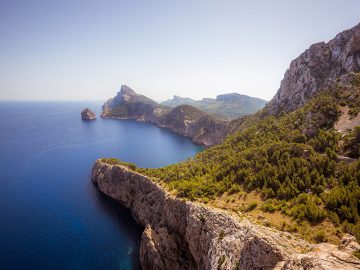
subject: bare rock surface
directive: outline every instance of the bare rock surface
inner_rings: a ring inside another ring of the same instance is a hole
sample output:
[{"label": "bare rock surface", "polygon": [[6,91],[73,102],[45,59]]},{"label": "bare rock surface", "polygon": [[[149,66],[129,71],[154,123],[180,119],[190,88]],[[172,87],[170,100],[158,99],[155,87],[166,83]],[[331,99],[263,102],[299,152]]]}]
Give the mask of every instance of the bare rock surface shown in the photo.
[{"label": "bare rock surface", "polygon": [[289,69],[287,70],[281,83],[280,88],[272,100],[268,103],[267,107],[272,114],[276,114],[282,111],[292,111],[303,105],[315,94],[319,91],[334,83],[336,79],[345,74],[352,72],[360,72],[360,23],[357,26],[339,33],[335,38],[326,43],[322,42],[311,45],[308,49],[297,58],[291,62]]},{"label": "bare rock surface", "polygon": [[340,112],[341,110],[341,115],[336,123],[335,122],[334,128],[339,132],[344,132],[349,129],[353,129],[355,127],[360,125],[360,113],[354,117],[352,119],[351,116],[349,114],[349,108],[346,106],[342,107],[341,106]]},{"label": "bare rock surface", "polygon": [[352,252],[358,249],[358,242],[349,236],[343,241],[343,245],[339,247],[329,244],[322,244],[314,245],[283,232],[253,224],[247,220],[232,216],[228,213],[196,203],[182,200],[171,195],[159,185],[146,176],[133,171],[126,167],[119,165],[111,165],[97,159],[92,172],[92,180],[98,187],[100,191],[118,201],[130,209],[133,217],[141,225],[145,227],[140,248],[141,263],[144,270],[151,269],[184,269],[225,270],[242,269],[246,270],[255,269],[286,269],[290,270],[301,269],[360,269],[360,260],[353,256]]},{"label": "bare rock surface", "polygon": [[82,110],[81,114],[82,120],[95,120],[96,118],[96,117],[95,113],[88,108],[86,108]]}]

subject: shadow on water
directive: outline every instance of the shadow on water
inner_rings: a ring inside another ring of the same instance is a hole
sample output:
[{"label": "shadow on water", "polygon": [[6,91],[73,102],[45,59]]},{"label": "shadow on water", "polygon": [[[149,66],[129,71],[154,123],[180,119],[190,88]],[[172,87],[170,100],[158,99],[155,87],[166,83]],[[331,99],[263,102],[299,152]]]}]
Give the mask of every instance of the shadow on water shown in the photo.
[{"label": "shadow on water", "polygon": [[[96,159],[102,157],[116,157],[146,167],[160,167],[183,160],[194,155],[201,149],[189,140],[149,124],[125,121],[96,119],[96,121],[86,122],[80,120],[79,109],[86,105],[82,103],[0,103],[0,150],[0,269],[16,270],[41,269],[93,269],[136,270],[141,269],[139,258],[140,241],[143,228],[132,219],[130,211],[100,192],[90,179],[91,168]],[[100,104],[85,104],[91,108],[96,107],[101,112]]]},{"label": "shadow on water", "polygon": [[96,184],[90,183],[93,189],[97,200],[97,206],[101,211],[112,219],[116,221],[119,228],[119,233],[125,234],[134,241],[131,245],[128,250],[128,254],[131,259],[134,263],[131,269],[134,270],[141,270],[141,267],[139,259],[140,255],[139,250],[141,240],[141,236],[144,229],[145,228],[136,223],[132,217],[130,209],[126,208],[122,204],[99,191]]}]

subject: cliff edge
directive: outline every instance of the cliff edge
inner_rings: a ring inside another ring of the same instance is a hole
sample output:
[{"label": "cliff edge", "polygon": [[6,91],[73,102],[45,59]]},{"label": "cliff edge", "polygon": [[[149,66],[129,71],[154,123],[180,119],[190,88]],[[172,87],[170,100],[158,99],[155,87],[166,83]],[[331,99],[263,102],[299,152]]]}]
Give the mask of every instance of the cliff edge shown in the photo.
[{"label": "cliff edge", "polygon": [[330,269],[360,269],[360,261],[350,254],[355,250],[360,246],[353,237],[347,236],[339,247],[331,244],[310,244],[287,233],[250,223],[246,218],[240,219],[222,211],[209,208],[200,204],[179,199],[170,194],[150,178],[121,165],[112,165],[97,159],[92,171],[92,180],[98,187],[100,191],[118,201],[126,207],[130,208],[133,217],[141,225],[145,227],[142,237],[140,252],[140,258],[143,269],[202,269],[206,270],[233,269]]}]

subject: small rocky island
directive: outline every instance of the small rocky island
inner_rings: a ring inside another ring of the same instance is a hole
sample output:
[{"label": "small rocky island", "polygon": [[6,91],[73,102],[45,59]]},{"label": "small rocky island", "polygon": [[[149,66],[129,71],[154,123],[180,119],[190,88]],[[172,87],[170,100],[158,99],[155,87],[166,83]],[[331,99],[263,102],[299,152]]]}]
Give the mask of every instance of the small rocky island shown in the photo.
[{"label": "small rocky island", "polygon": [[82,110],[81,115],[82,120],[95,120],[96,118],[96,114],[88,108],[86,108]]}]

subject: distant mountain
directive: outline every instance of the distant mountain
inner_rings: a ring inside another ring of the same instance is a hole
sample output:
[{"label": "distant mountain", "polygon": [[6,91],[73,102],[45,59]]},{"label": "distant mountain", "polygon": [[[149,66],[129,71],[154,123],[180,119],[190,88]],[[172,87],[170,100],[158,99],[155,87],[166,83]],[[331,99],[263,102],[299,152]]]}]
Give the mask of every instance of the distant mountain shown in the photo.
[{"label": "distant mountain", "polygon": [[219,143],[226,136],[229,122],[223,119],[207,113],[187,104],[178,106],[174,108],[160,104],[142,95],[138,94],[126,85],[123,85],[115,97],[108,100],[103,106],[103,110],[101,117],[105,118],[126,119],[130,119],[152,123],[160,127],[167,128],[178,134],[191,138],[194,142],[202,145],[209,146]]},{"label": "distant mountain", "polygon": [[175,95],[173,99],[167,100],[160,104],[171,107],[175,107],[181,105],[187,104],[195,107],[206,112],[226,118],[235,118],[246,115],[254,113],[258,111],[264,107],[267,101],[261,99],[235,93],[231,93],[227,94],[218,95],[216,99],[210,98],[204,98],[201,100],[194,100],[190,98],[184,98]]}]

